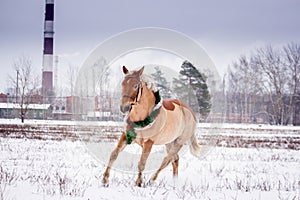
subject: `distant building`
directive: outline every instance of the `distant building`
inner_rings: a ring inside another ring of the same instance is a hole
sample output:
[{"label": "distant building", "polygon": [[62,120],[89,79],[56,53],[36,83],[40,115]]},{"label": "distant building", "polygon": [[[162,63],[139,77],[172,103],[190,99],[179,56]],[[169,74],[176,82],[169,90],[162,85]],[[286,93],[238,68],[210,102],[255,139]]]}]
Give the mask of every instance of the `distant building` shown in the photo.
[{"label": "distant building", "polygon": [[7,103],[8,99],[8,95],[3,93],[0,93],[0,103]]},{"label": "distant building", "polygon": [[120,117],[120,113],[119,108],[120,100],[119,93],[111,92],[104,92],[104,94],[100,96],[100,95],[94,97],[94,109],[89,109],[87,115],[87,119],[90,120],[110,121],[118,121],[122,120]]},{"label": "distant building", "polygon": [[[51,104],[28,104],[27,107],[28,110],[25,118],[30,119],[46,119],[49,114],[51,106],[49,105]],[[20,114],[20,105],[15,103],[0,103],[0,118],[19,118]]]},{"label": "distant building", "polygon": [[38,94],[35,94],[30,96],[28,101],[30,102],[28,103],[35,104],[42,104],[43,102],[43,96]]},{"label": "distant building", "polygon": [[92,101],[87,101],[86,98],[81,98],[78,96],[68,96],[66,97],[57,97],[54,101],[52,105],[53,113],[52,112],[53,116],[54,119],[63,120],[80,120],[84,119],[85,113],[87,113],[87,111],[85,112],[87,105],[91,104]]}]

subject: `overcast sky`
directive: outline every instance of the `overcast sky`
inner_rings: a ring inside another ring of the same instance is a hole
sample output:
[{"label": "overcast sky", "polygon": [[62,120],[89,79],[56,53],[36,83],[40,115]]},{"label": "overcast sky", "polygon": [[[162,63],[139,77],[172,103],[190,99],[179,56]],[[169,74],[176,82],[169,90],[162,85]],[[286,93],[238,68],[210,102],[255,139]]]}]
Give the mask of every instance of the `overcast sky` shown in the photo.
[{"label": "overcast sky", "polygon": [[[172,29],[183,33],[194,39],[205,48],[208,54],[215,63],[218,70],[223,73],[229,64],[241,54],[249,53],[256,47],[260,47],[267,44],[280,45],[292,42],[300,43],[300,1],[296,0],[251,0],[221,1],[217,0],[207,1],[180,1],[168,0],[152,1],[134,0],[110,1],[88,0],[84,1],[72,0],[55,0],[55,54],[60,56],[59,69],[60,74],[59,78],[64,78],[66,69],[70,65],[80,66],[91,51],[104,40],[120,32],[135,28],[148,27],[159,27]],[[1,0],[0,9],[0,92],[6,92],[8,75],[13,73],[12,64],[15,59],[22,55],[27,55],[32,59],[35,72],[41,75],[42,71],[43,28],[45,0]]]}]

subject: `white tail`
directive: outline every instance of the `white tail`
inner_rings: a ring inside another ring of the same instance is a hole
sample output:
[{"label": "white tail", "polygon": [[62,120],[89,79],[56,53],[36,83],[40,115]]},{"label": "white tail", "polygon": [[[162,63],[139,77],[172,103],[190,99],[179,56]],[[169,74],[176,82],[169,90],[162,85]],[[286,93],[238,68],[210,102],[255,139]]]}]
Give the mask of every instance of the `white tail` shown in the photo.
[{"label": "white tail", "polygon": [[195,135],[193,134],[194,135],[190,138],[190,142],[191,142],[189,146],[191,154],[195,156],[195,157],[199,157],[200,155],[200,149],[201,147],[198,143],[198,141]]}]

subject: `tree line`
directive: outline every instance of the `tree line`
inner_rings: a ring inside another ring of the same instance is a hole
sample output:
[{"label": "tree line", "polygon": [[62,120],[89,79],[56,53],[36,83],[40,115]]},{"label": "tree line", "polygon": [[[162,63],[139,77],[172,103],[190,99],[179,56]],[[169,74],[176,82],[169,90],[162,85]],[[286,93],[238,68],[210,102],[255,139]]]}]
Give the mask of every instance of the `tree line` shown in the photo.
[{"label": "tree line", "polygon": [[[300,45],[295,43],[291,43],[279,47],[275,47],[270,45],[256,49],[249,55],[241,55],[237,60],[230,64],[227,73],[224,75],[222,83],[216,84],[216,77],[208,70],[205,72],[201,72],[191,63],[185,60],[182,64],[178,78],[174,78],[172,82],[172,87],[169,91],[176,93],[178,98],[187,103],[196,113],[200,114],[200,121],[207,121],[207,117],[220,114],[222,122],[259,123],[264,123],[280,125],[300,125]],[[156,72],[153,75],[158,85],[166,97],[170,96],[166,90],[166,86],[170,87],[171,84],[167,82],[159,68],[156,68]],[[232,116],[236,118],[233,121]]]},{"label": "tree line", "polygon": [[[263,119],[263,123],[282,125],[292,124],[295,125],[300,125],[300,45],[295,43],[290,43],[277,48],[271,45],[255,49],[250,55],[242,55],[230,65],[221,83],[217,83],[215,75],[209,71],[199,71],[198,68],[188,61],[184,61],[181,66],[178,76],[169,82],[165,77],[162,71],[159,67],[155,67],[155,71],[152,75],[161,94],[165,98],[175,97],[187,103],[198,115],[200,121],[209,121],[209,117],[215,114],[221,114],[222,122],[233,122],[228,119],[233,115],[237,118],[234,122],[244,122],[251,123],[259,122],[258,119]],[[38,78],[32,75],[31,60],[21,56],[14,64],[14,68],[17,75],[17,80],[14,76],[10,76],[11,84],[16,90],[16,96],[21,108],[20,115],[23,121],[27,110],[28,102],[30,102],[30,96],[38,92]],[[85,79],[93,82],[91,85],[101,93],[105,92],[105,88],[101,81],[96,81],[95,71],[98,67],[94,67],[92,71],[91,80]],[[69,67],[68,78],[71,95],[74,93],[75,79],[74,71],[73,67]],[[89,92],[81,88],[86,92],[88,97]],[[206,66],[201,66],[204,70]]]},{"label": "tree line", "polygon": [[295,43],[291,43],[280,47],[275,47],[271,45],[254,50],[251,55],[242,55],[230,65],[227,75],[226,100],[227,98],[227,112],[242,113],[252,117],[254,120],[260,116],[265,118],[270,124],[285,125],[290,124],[299,125],[300,115],[299,117],[300,109],[300,45]]}]

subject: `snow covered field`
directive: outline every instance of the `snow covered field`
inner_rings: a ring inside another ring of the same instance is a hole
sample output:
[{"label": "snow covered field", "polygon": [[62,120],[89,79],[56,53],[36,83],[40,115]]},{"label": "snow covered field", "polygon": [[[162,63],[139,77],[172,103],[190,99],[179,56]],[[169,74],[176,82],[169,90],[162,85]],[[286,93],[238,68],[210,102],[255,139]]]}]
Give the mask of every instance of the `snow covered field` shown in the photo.
[{"label": "snow covered field", "polygon": [[[136,177],[136,168],[129,172],[124,172],[112,169],[109,188],[103,188],[100,182],[105,168],[105,163],[98,161],[85,143],[78,140],[59,140],[0,137],[0,199],[111,199],[276,199],[281,200],[300,199],[300,150],[279,148],[229,148],[225,145],[212,148],[208,154],[200,159],[192,156],[187,152],[182,155],[179,164],[179,176],[177,180],[173,181],[171,165],[162,171],[154,185],[143,188],[139,188],[134,185]],[[256,137],[252,127],[245,128],[237,127],[232,134],[241,134],[248,131]],[[300,135],[299,130],[294,127],[288,127],[292,134]],[[153,172],[144,174],[145,182],[149,179]],[[274,135],[279,134],[274,128],[269,128]],[[115,146],[115,141],[106,143],[111,147]],[[271,137],[268,131],[267,136]]]}]

